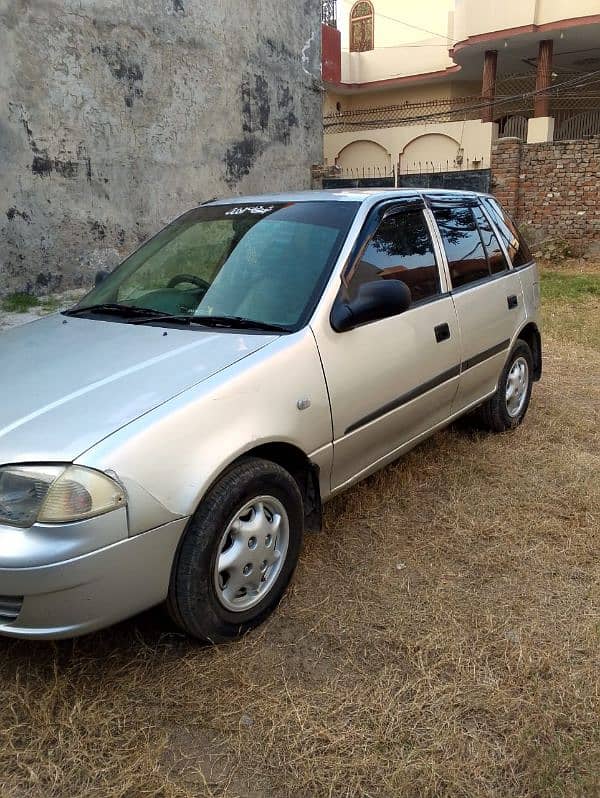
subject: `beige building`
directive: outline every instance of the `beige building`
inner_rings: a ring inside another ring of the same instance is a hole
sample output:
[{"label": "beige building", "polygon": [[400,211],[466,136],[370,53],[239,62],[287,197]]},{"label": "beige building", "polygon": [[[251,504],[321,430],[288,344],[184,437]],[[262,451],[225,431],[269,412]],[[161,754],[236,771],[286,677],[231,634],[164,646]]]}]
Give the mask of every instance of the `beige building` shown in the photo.
[{"label": "beige building", "polygon": [[325,3],[324,22],[337,28],[340,34],[324,36],[325,124],[325,163],[344,177],[482,169],[489,167],[492,142],[499,136],[516,136],[529,143],[587,137],[600,133],[600,0],[505,0],[501,3],[482,0],[424,0],[406,5],[395,0],[338,0],[335,21],[332,3]]}]

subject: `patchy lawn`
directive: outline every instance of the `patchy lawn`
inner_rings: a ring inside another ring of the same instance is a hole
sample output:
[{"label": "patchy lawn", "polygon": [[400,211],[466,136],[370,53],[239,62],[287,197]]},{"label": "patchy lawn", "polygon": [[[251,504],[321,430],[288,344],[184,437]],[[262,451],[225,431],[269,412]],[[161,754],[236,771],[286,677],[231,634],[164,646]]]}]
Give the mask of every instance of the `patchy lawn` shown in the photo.
[{"label": "patchy lawn", "polygon": [[597,282],[575,281],[565,273],[544,277],[545,370],[524,425],[514,433],[498,436],[478,434],[461,422],[326,506],[326,532],[307,538],[294,585],[268,624],[237,644],[215,648],[202,647],[179,636],[157,610],[102,633],[71,642],[34,644],[0,639],[0,797],[5,798],[183,798],[217,796],[256,798],[483,796],[553,798],[600,795],[600,439],[600,350]]},{"label": "patchy lawn", "polygon": [[83,295],[84,291],[80,289],[54,294],[39,298],[31,294],[20,292],[12,293],[0,299],[0,333],[4,329],[37,320],[41,317],[73,306]]},{"label": "patchy lawn", "polygon": [[544,332],[559,339],[566,338],[576,343],[600,349],[600,270],[588,273],[549,269],[542,272],[543,317]]}]

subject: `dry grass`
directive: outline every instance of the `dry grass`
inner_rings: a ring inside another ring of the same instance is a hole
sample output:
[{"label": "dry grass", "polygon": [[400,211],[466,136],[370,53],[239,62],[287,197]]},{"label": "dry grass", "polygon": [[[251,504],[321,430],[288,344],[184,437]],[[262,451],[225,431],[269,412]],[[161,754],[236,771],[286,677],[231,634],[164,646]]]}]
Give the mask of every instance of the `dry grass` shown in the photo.
[{"label": "dry grass", "polygon": [[51,645],[0,640],[0,798],[135,798],[361,796],[449,796],[564,797],[600,795],[600,711],[598,666],[600,662],[600,503],[598,426],[600,354],[589,337],[554,334],[547,340],[544,382],[537,386],[527,422],[515,433],[501,436],[478,435],[462,425],[443,433],[328,506],[326,533],[307,539],[296,580],[278,612],[265,627],[234,646],[201,648],[173,632],[158,610],[85,640]]}]

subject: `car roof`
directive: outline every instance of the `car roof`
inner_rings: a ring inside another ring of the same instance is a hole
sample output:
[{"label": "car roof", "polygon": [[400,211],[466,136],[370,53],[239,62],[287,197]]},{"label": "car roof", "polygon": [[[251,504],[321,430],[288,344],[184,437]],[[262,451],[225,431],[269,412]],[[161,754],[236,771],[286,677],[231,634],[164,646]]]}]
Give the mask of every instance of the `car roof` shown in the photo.
[{"label": "car roof", "polygon": [[314,201],[339,201],[360,202],[382,200],[398,197],[408,197],[423,194],[444,194],[458,196],[489,196],[482,192],[462,190],[411,187],[411,188],[368,189],[352,188],[344,189],[344,188],[277,193],[219,198],[203,203],[205,205],[260,203],[273,202],[271,203]]}]

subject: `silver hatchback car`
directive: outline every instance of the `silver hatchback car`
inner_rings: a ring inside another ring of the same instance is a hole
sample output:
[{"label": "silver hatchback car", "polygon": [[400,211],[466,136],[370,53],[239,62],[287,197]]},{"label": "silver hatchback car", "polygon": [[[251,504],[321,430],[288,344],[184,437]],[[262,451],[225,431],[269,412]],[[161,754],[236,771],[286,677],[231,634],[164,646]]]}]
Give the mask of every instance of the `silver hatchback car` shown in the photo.
[{"label": "silver hatchback car", "polygon": [[181,216],[102,279],[75,308],[0,334],[0,369],[4,386],[0,407],[0,633],[21,638],[67,638],[101,628],[164,601],[175,622],[190,635],[215,642],[233,639],[264,620],[277,604],[295,569],[304,530],[320,528],[323,502],[399,456],[459,416],[475,410],[482,425],[498,433],[518,426],[527,411],[533,382],[541,377],[538,271],[514,223],[491,196],[467,192],[398,190],[310,192],[242,198],[205,204]]}]

